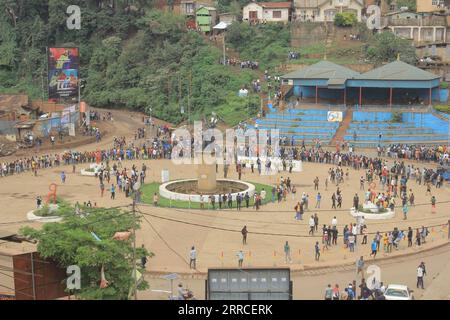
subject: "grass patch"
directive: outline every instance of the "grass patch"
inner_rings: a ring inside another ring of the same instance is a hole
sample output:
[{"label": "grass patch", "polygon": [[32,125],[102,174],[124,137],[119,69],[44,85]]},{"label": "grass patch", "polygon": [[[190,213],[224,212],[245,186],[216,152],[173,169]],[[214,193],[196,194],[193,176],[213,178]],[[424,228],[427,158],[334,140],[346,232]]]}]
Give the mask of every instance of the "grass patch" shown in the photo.
[{"label": "grass patch", "polygon": [[441,82],[440,87],[443,89],[450,89],[450,82]]},{"label": "grass patch", "polygon": [[359,205],[358,210],[360,212],[371,214],[379,214],[388,212],[388,210],[387,209],[383,207],[379,208],[379,211],[377,212],[373,212],[369,209],[364,209],[362,205]]},{"label": "grass patch", "polygon": [[450,114],[450,105],[438,105],[433,108],[438,111],[443,113]]},{"label": "grass patch", "polygon": [[[186,209],[190,208],[195,209],[200,209],[200,203],[192,202],[190,203],[187,201],[172,200],[159,196],[159,199],[158,206],[161,207],[175,208]],[[141,188],[142,196],[142,202],[149,204],[153,204],[153,196],[155,192],[159,195],[159,189],[160,183],[154,182],[155,183],[146,184]],[[272,186],[268,185],[250,182],[255,186],[257,193],[260,193],[264,187],[266,194],[266,198],[262,201],[262,205],[267,204],[271,199],[271,192]],[[250,206],[253,206],[253,196],[250,199]],[[234,208],[236,208],[236,203],[237,202],[233,201]],[[205,202],[205,208],[208,208],[208,204]],[[245,206],[245,200],[241,203]],[[218,204],[216,201],[216,208],[218,208]]]},{"label": "grass patch", "polygon": [[51,200],[49,204],[44,204],[41,208],[34,211],[35,215],[40,217],[57,216],[63,216],[70,213],[73,213],[75,210],[69,203],[62,199],[57,197],[57,199],[56,203],[59,207],[55,210],[50,210],[50,204],[54,204]]}]

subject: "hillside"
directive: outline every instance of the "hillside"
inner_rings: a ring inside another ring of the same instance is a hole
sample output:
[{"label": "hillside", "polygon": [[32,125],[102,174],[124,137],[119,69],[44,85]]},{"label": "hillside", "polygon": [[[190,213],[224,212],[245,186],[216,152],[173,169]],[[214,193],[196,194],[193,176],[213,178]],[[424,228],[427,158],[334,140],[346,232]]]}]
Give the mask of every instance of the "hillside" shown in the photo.
[{"label": "hillside", "polygon": [[[219,62],[222,57],[221,42],[214,43],[196,32],[187,30],[185,17],[151,9],[152,0],[133,1],[133,9],[126,4],[130,1],[82,0],[40,0],[18,1],[0,0],[0,93],[25,93],[34,98],[47,98],[47,70],[46,47],[79,47],[81,60],[80,75],[83,81],[82,98],[94,107],[125,108],[145,112],[172,123],[181,123],[188,119],[200,119],[215,111],[230,126],[257,114],[260,106],[260,97],[252,92],[247,99],[237,97],[238,90],[244,86],[250,89],[251,82],[260,77],[266,69],[272,75],[287,69],[279,66],[315,63],[326,56],[328,60],[343,64],[392,61],[400,52],[403,59],[415,60],[414,51],[409,41],[399,39],[388,32],[374,36],[368,35],[359,41],[342,41],[342,35],[352,33],[351,29],[334,32],[334,28],[325,27],[325,32],[320,25],[272,24],[251,26],[240,22],[233,23],[226,32],[226,43],[230,57],[258,62],[260,69],[253,70],[236,66],[223,66]],[[78,4],[82,10],[82,30],[68,30],[66,26],[66,7],[71,4]],[[237,11],[245,2],[219,1],[219,9]],[[288,60],[288,54],[291,50],[300,53],[300,59]],[[363,34],[364,26],[357,26],[358,34]],[[263,95],[268,85],[263,83]]]},{"label": "hillside", "polygon": [[[196,32],[186,30],[184,17],[149,9],[142,0],[146,11],[131,12],[122,8],[97,7],[100,1],[61,1],[32,1],[20,2],[13,7],[16,20],[4,14],[5,10],[0,10],[0,92],[5,93],[25,92],[34,98],[46,97],[46,47],[61,46],[74,46],[80,48],[81,62],[81,78],[86,81],[81,96],[91,105],[97,107],[127,108],[146,112],[167,121],[178,123],[188,118],[188,109],[192,119],[200,119],[215,110],[230,126],[258,111],[260,105],[258,95],[252,95],[247,99],[237,98],[237,91],[258,77],[257,72],[247,69],[242,71],[218,64],[222,53]],[[65,26],[65,9],[69,3],[79,3],[82,8],[82,30],[68,30]],[[0,0],[0,9],[10,5],[10,1]],[[185,113],[180,112],[183,105]]]}]

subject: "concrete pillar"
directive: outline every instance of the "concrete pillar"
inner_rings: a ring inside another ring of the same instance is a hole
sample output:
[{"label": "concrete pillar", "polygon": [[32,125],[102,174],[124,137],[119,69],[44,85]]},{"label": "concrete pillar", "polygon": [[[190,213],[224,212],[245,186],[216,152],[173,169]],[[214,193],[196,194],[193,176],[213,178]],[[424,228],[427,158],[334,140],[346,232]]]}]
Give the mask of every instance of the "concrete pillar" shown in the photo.
[{"label": "concrete pillar", "polygon": [[362,107],[362,87],[360,87],[359,90],[359,107]]},{"label": "concrete pillar", "polygon": [[316,84],[315,91],[315,103],[318,104],[318,87]]},{"label": "concrete pillar", "polygon": [[433,27],[433,42],[436,42],[436,27]]}]

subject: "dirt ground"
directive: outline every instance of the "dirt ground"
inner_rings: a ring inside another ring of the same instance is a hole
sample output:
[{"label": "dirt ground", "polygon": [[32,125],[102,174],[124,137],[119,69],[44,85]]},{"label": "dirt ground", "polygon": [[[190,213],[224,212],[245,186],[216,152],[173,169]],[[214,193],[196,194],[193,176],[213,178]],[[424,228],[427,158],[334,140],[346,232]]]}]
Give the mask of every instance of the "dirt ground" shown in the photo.
[{"label": "dirt ground", "polygon": [[[343,226],[356,221],[349,213],[354,193],[358,193],[361,200],[365,194],[359,190],[359,178],[364,172],[350,169],[350,178],[338,187],[343,191],[343,210],[331,210],[331,196],[337,186],[329,185],[325,191],[324,182],[330,165],[303,163],[303,172],[289,174],[284,172],[271,176],[261,176],[248,170],[243,173],[243,181],[277,184],[281,176],[290,177],[297,190],[297,198],[293,199],[289,194],[286,202],[266,204],[258,213],[252,209],[215,211],[158,208],[148,205],[137,205],[142,221],[141,228],[137,234],[137,246],[143,244],[156,255],[147,263],[147,271],[155,274],[177,272],[183,274],[197,274],[206,272],[209,267],[237,267],[236,253],[241,249],[245,252],[244,267],[290,266],[294,271],[349,263],[353,264],[361,254],[369,261],[371,233],[368,238],[369,245],[360,245],[361,238],[357,239],[356,253],[351,253],[342,246],[342,238],[338,238],[338,245],[324,251],[319,261],[314,261],[314,243],[321,240],[321,225],[330,224],[334,215],[338,220],[338,229],[341,234]],[[114,200],[110,200],[108,191],[102,199],[98,181],[94,178],[79,175],[83,166],[78,166],[75,173],[68,167],[64,167],[41,170],[36,178],[29,172],[20,175],[0,178],[0,228],[15,231],[26,225],[38,227],[39,223],[27,222],[26,213],[34,209],[36,196],[46,196],[50,183],[58,183],[57,195],[73,203],[89,201],[105,207],[131,204],[131,200],[119,192]],[[384,257],[417,252],[447,242],[447,229],[441,228],[450,218],[449,188],[431,189],[438,201],[436,214],[431,213],[430,196],[425,194],[426,188],[410,181],[407,186],[412,189],[416,197],[416,206],[410,209],[408,220],[403,220],[402,210],[397,209],[394,219],[384,221],[366,220],[369,233],[390,231],[395,227],[405,230],[409,227],[431,226],[427,243],[420,248],[414,247],[408,249],[406,241],[401,243],[400,249],[389,254],[380,252],[378,257]],[[177,166],[168,160],[148,160],[144,161],[123,162],[128,169],[134,163],[140,168],[142,163],[146,163],[148,170],[146,182],[161,182],[161,170],[169,169],[171,179],[196,178],[196,165]],[[114,136],[125,135],[129,137],[142,123],[140,115],[115,111]],[[304,191],[310,195],[309,210],[305,212],[303,221],[294,220],[294,207]],[[320,229],[315,237],[308,237],[308,217],[318,212]],[[90,144],[76,149],[89,150],[109,147],[113,138],[111,133],[99,143]],[[188,251],[193,244],[198,250],[197,270],[189,270]],[[321,209],[314,209],[316,193],[312,182],[317,175],[320,180],[320,191],[322,195]],[[292,253],[292,263],[285,264],[283,249],[285,241],[289,241]],[[247,245],[242,245],[240,230],[245,224],[249,231]],[[62,185],[58,176],[63,169],[67,174],[66,183]],[[0,243],[0,249],[13,246],[7,243]],[[237,175],[232,169],[231,178],[237,179]],[[223,171],[220,166],[218,177],[222,177]],[[424,165],[416,163],[420,168]]]}]

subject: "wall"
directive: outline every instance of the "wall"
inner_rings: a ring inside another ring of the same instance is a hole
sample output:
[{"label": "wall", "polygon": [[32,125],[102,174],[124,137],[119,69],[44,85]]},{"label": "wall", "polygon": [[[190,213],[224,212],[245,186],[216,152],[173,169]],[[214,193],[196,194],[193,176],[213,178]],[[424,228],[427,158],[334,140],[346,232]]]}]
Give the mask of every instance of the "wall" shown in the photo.
[{"label": "wall", "polygon": [[[432,12],[441,10],[443,9],[435,5],[432,5],[432,0],[419,0],[417,1],[416,2],[417,12]],[[440,0],[443,2],[444,2],[444,0]]]},{"label": "wall", "polygon": [[262,19],[263,15],[263,8],[257,4],[255,3],[251,3],[249,4],[243,8],[243,20],[249,21],[249,12],[252,11],[257,11],[257,19]]},{"label": "wall", "polygon": [[421,57],[429,55],[436,55],[442,58],[442,62],[449,63],[450,63],[450,44],[447,44],[443,45],[428,45],[417,48],[416,49],[416,56]]},{"label": "wall", "polygon": [[357,28],[346,28],[336,27],[333,23],[313,22],[295,22],[291,24],[291,47],[298,47],[310,45],[312,44],[323,43],[327,38],[332,39],[337,43],[344,40],[344,34],[348,39],[349,34],[358,34]]},{"label": "wall", "polygon": [[[267,8],[263,8],[263,19],[274,22],[285,22],[289,21],[289,9],[282,8],[278,9]],[[281,11],[281,17],[279,18],[273,18],[273,12],[275,11]]]}]

